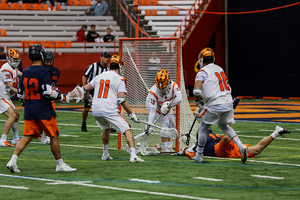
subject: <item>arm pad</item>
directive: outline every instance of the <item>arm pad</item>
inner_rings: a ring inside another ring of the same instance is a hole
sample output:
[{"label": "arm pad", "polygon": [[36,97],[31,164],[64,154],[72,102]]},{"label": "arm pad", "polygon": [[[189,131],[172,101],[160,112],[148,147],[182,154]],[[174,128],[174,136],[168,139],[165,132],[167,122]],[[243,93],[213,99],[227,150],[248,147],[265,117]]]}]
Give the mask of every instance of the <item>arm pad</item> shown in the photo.
[{"label": "arm pad", "polygon": [[11,93],[13,90],[13,86],[6,86],[5,90],[6,90],[7,93]]},{"label": "arm pad", "polygon": [[117,101],[118,105],[120,105],[126,102],[125,97],[123,96],[120,97],[119,96]]},{"label": "arm pad", "polygon": [[200,89],[194,89],[193,92],[194,95],[197,96],[201,96],[202,92],[202,90]]}]

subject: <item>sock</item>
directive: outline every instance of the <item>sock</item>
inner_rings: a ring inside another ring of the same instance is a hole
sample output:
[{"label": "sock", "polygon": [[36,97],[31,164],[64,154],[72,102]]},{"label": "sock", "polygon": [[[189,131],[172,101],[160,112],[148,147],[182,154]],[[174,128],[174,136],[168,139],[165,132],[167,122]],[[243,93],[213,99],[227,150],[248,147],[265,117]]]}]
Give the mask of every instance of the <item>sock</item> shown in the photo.
[{"label": "sock", "polygon": [[7,135],[6,134],[2,134],[1,141],[6,141],[7,139]]},{"label": "sock", "polygon": [[167,148],[167,142],[162,142],[162,149],[163,149]]},{"label": "sock", "polygon": [[14,154],[13,153],[11,160],[13,163],[16,163],[18,158],[18,156]]},{"label": "sock", "polygon": [[57,159],[56,162],[58,166],[62,165],[63,163],[62,157],[61,159]]},{"label": "sock", "polygon": [[18,122],[14,122],[12,125],[13,139],[16,139],[14,140],[19,139],[18,132]]},{"label": "sock", "polygon": [[108,155],[108,144],[103,144],[103,154],[104,154]]},{"label": "sock", "polygon": [[240,150],[242,149],[243,145],[243,144],[237,135],[236,136],[232,138],[232,139],[236,145],[237,145]]},{"label": "sock", "polygon": [[167,146],[168,148],[172,148],[173,144],[173,142],[167,142]]},{"label": "sock", "polygon": [[131,156],[136,156],[136,149],[134,148],[130,148],[130,152]]},{"label": "sock", "polygon": [[203,154],[204,147],[199,147],[198,145],[197,150],[197,154],[201,154],[199,155]]},{"label": "sock", "polygon": [[270,136],[273,138],[271,139],[275,139],[279,134],[278,131],[275,130]]}]

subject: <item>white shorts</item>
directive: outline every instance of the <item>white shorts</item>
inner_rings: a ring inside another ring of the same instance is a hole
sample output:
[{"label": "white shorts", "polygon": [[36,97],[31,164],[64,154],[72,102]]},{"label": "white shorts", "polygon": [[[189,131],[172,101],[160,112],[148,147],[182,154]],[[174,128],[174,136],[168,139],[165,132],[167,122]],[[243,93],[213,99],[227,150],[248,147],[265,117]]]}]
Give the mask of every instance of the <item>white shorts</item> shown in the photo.
[{"label": "white shorts", "polygon": [[0,101],[0,113],[2,114],[7,111],[8,108],[10,107],[14,109],[15,109],[15,105],[13,103],[10,99],[1,98]]},{"label": "white shorts", "polygon": [[232,108],[232,110],[224,112],[210,112],[208,109],[206,112],[202,117],[201,120],[202,121],[206,124],[218,124],[216,123],[225,124],[233,124],[235,123],[234,116],[234,111]]},{"label": "white shorts", "polygon": [[121,114],[118,113],[114,114],[106,115],[105,117],[101,117],[95,116],[94,117],[96,120],[96,122],[101,129],[103,130],[110,129],[112,125],[118,132],[123,134],[126,131],[130,129],[128,122],[123,117]]}]

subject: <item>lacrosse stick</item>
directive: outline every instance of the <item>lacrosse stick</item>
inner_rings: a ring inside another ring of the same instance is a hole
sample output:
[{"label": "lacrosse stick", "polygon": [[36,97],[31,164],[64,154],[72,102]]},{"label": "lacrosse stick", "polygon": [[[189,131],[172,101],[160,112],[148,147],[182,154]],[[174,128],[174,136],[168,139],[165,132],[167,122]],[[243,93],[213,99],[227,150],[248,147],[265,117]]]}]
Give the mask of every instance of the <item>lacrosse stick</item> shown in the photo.
[{"label": "lacrosse stick", "polygon": [[[154,125],[160,118],[162,116],[162,112],[157,118],[157,119],[154,120],[153,124],[152,124],[145,122],[141,121],[142,123],[146,123],[148,125],[147,130],[142,133],[137,135],[134,137],[136,152],[137,153],[144,149],[148,141],[148,138],[151,133],[149,133],[149,129],[150,129],[152,125],[156,127],[157,128],[162,129],[161,127]],[[130,153],[130,149],[128,143],[125,148],[128,153]],[[172,100],[171,99],[169,106],[169,110],[171,107],[171,105],[173,101],[176,97],[176,94]]]},{"label": "lacrosse stick", "polygon": [[[180,136],[182,137],[186,137],[186,141],[185,142],[188,147],[189,145],[190,139],[190,135],[194,125],[198,117],[199,116],[195,116],[194,120],[192,124],[188,134],[184,134]],[[240,102],[240,98],[236,97],[234,99],[233,105],[233,109],[235,109],[239,103]],[[184,139],[183,140],[184,142]]]},{"label": "lacrosse stick", "polygon": [[66,101],[68,104],[70,101],[71,100],[76,100],[76,104],[77,103],[81,100],[84,99],[84,92],[82,87],[78,86],[76,86],[71,92],[67,92],[69,93],[65,96],[66,98],[65,102]]}]

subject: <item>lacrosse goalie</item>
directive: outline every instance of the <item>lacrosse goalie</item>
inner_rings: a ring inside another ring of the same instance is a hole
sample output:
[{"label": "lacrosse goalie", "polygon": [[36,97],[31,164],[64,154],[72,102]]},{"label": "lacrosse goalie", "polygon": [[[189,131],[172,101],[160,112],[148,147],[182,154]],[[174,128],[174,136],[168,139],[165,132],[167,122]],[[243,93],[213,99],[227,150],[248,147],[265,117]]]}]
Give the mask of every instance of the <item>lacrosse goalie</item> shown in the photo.
[{"label": "lacrosse goalie", "polygon": [[[178,139],[178,133],[175,127],[175,121],[172,107],[178,105],[182,101],[182,97],[181,92],[178,86],[175,82],[171,81],[169,75],[168,70],[162,69],[157,72],[156,78],[156,84],[152,86],[148,94],[146,101],[146,106],[149,114],[148,119],[148,123],[152,124],[157,117],[161,114],[163,115],[157,120],[162,124],[161,137],[162,144],[161,153],[165,153],[165,152],[169,153],[174,152],[172,148],[173,144],[173,140]],[[147,124],[145,132],[149,134],[153,131],[153,127]],[[174,99],[170,106],[170,101],[174,98]]]}]

